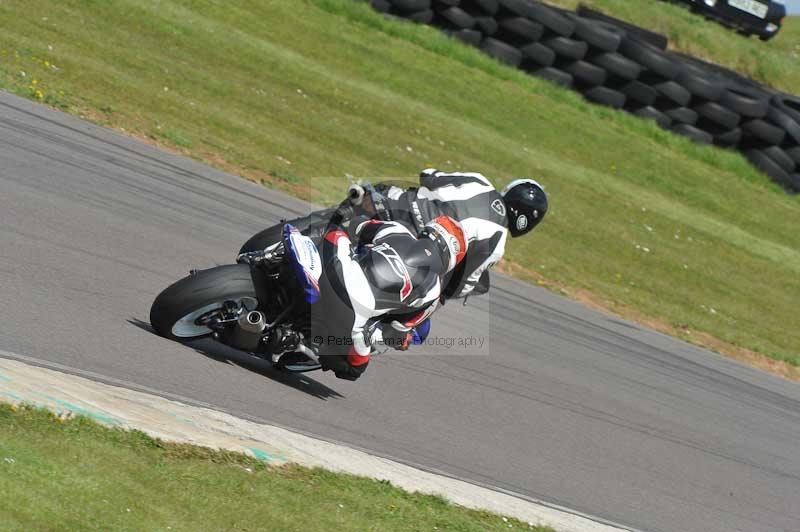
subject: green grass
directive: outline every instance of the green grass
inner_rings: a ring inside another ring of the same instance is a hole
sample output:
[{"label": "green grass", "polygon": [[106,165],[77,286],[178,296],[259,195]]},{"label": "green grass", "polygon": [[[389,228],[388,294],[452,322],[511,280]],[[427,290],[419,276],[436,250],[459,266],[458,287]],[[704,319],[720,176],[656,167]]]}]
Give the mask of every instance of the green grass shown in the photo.
[{"label": "green grass", "polygon": [[0,527],[3,531],[58,530],[160,530],[187,531],[216,530],[347,531],[378,530],[382,531],[431,530],[474,531],[519,529],[552,532],[550,528],[532,527],[519,521],[451,505],[442,498],[403,491],[386,482],[296,466],[271,468],[245,455],[186,445],[161,443],[140,432],[106,428],[83,417],[64,422],[47,411],[25,407],[16,409],[0,402]]},{"label": "green grass", "polygon": [[[551,197],[552,212],[532,236],[512,242],[507,255],[532,278],[538,274],[557,284],[591,292],[617,309],[629,309],[692,333],[700,331],[779,360],[800,364],[800,199],[788,196],[735,153],[697,146],[639,119],[585,103],[579,96],[499,64],[430,28],[386,20],[363,4],[348,0],[251,1],[232,4],[173,0],[152,1],[6,0],[0,7],[0,83],[11,91],[48,101],[71,112],[181,148],[186,153],[324,204],[340,197],[349,176],[413,176],[423,167],[482,171],[500,185],[515,176],[533,175],[545,185]],[[693,19],[687,11],[653,1],[652,14],[690,23]],[[778,47],[796,30],[794,23],[768,47]],[[633,13],[640,1],[616,2]],[[765,46],[733,35],[744,46]]]}]

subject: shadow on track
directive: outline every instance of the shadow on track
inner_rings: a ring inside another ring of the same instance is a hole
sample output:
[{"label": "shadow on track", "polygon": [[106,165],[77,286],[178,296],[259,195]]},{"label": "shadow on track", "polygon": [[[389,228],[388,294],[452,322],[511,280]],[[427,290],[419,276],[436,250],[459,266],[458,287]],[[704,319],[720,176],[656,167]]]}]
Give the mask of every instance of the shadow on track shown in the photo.
[{"label": "shadow on track", "polygon": [[[182,344],[209,358],[221,363],[234,365],[258,374],[271,380],[305,393],[322,400],[333,398],[345,398],[342,394],[315,380],[302,373],[288,373],[277,370],[267,361],[228,347],[210,339],[199,339]],[[132,325],[154,335],[158,335],[150,324],[135,318],[126,320]]]}]

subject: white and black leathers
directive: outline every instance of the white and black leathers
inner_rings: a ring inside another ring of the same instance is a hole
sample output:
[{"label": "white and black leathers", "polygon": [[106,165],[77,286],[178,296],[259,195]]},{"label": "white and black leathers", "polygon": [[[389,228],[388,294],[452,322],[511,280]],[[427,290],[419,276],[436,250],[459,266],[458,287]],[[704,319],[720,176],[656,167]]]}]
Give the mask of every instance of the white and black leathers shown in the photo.
[{"label": "white and black leathers", "polygon": [[[384,341],[388,332],[409,330],[425,321],[436,309],[441,293],[442,260],[436,247],[430,239],[419,239],[403,224],[364,218],[350,222],[349,232],[335,227],[325,234],[322,246],[323,274],[320,280],[321,297],[317,308],[312,311],[312,332],[317,337],[321,355],[334,355],[345,356],[349,366],[363,370],[375,345]],[[335,361],[321,357],[324,368]]]},{"label": "white and black leathers", "polygon": [[440,215],[446,215],[461,223],[469,243],[468,251],[465,259],[451,275],[443,292],[446,298],[462,298],[474,293],[481,280],[482,275],[503,257],[508,236],[508,222],[506,208],[503,197],[485,176],[479,173],[443,172],[429,168],[420,174],[420,188],[403,189],[398,187],[391,187],[384,192],[388,199],[387,205],[393,219],[413,226],[419,234],[425,224]]}]

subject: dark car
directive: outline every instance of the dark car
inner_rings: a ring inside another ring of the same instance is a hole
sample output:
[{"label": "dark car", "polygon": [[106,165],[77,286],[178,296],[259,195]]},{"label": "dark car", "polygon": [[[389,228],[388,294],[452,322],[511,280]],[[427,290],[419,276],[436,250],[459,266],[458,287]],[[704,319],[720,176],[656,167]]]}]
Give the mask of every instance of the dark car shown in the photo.
[{"label": "dark car", "polygon": [[782,3],[771,0],[678,0],[692,6],[692,9],[725,25],[729,26],[746,35],[758,35],[761,40],[766,41],[775,36],[780,29],[786,14],[786,8]]}]

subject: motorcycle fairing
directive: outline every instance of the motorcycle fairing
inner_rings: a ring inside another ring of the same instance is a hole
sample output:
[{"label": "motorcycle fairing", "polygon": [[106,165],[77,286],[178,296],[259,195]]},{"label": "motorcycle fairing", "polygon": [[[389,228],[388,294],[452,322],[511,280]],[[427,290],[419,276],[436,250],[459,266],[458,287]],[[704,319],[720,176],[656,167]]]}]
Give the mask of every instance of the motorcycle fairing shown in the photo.
[{"label": "motorcycle fairing", "polygon": [[309,237],[302,235],[298,229],[290,224],[286,224],[283,229],[283,235],[288,257],[294,267],[297,278],[303,288],[306,301],[311,304],[316,303],[320,297],[319,280],[322,274],[322,261],[317,247]]}]

